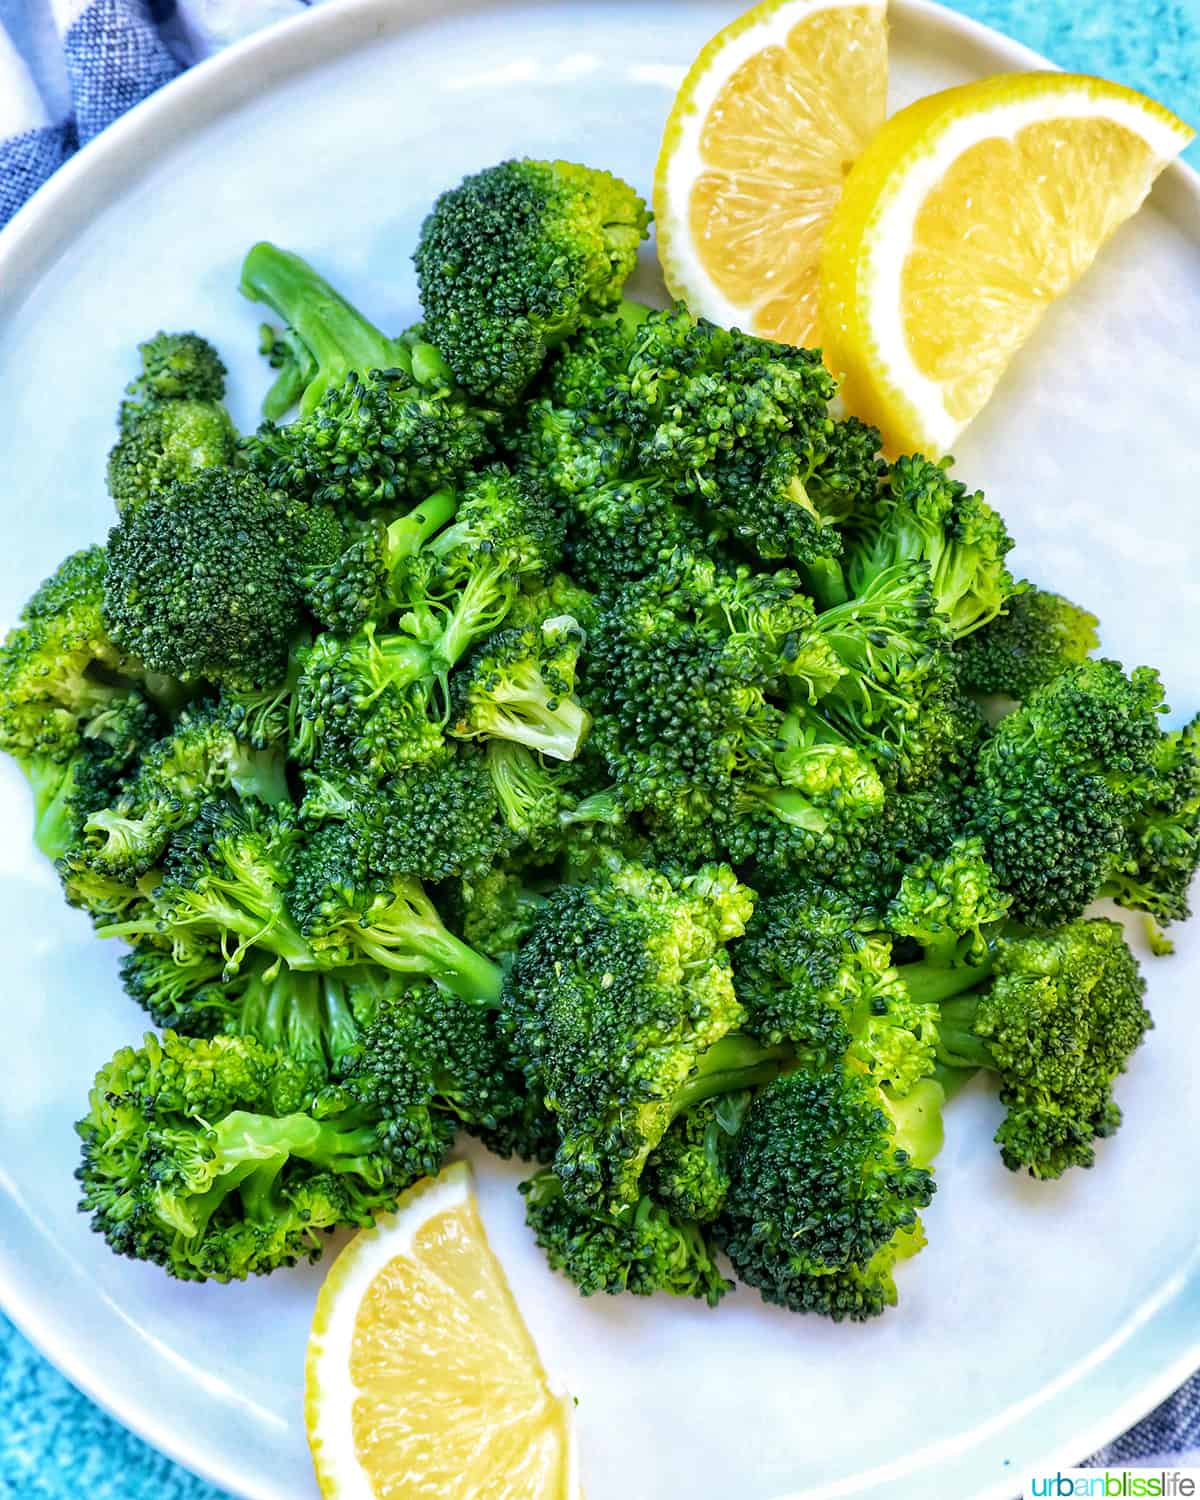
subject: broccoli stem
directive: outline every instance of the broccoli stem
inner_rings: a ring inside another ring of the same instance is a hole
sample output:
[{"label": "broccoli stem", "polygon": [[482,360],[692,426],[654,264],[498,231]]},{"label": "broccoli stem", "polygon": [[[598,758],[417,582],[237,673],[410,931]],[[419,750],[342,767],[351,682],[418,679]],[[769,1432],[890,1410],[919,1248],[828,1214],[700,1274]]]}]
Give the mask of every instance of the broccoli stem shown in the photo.
[{"label": "broccoli stem", "polygon": [[795,1048],[789,1043],[764,1045],[741,1033],[732,1033],[715,1042],[704,1054],[696,1071],[674,1096],[675,1115],[680,1114],[702,1100],[718,1095],[758,1086],[771,1080],[795,1057]]},{"label": "broccoli stem", "polygon": [[363,955],[385,967],[399,972],[428,974],[445,989],[469,1002],[493,1006],[499,1001],[503,977],[501,969],[447,930],[417,882],[402,882],[397,891],[397,898],[374,919],[366,916],[354,937]]},{"label": "broccoli stem", "polygon": [[376,369],[412,371],[412,353],[403,341],[389,339],[367,320],[301,257],[262,241],[249,250],[242,265],[241,292],[251,300],[269,305],[302,341],[316,362],[317,370],[299,398],[300,413],[310,413],[329,390],[341,385],[352,371],[364,375]]},{"label": "broccoli stem", "polygon": [[823,611],[847,602],[851,597],[841,565],[836,558],[822,557],[801,565],[798,570],[819,610]]},{"label": "broccoli stem", "polygon": [[382,1184],[377,1156],[378,1134],[373,1126],[346,1127],[347,1116],[341,1116],[335,1121],[318,1121],[302,1112],[276,1118],[239,1110],[230,1112],[212,1128],[213,1145],[221,1161],[230,1163],[234,1176],[242,1165],[250,1163],[252,1172],[265,1163],[285,1163],[289,1157],[299,1157],[327,1170],[359,1174],[373,1186]]},{"label": "broccoli stem", "polygon": [[394,569],[400,562],[413,556],[425,545],[434,534],[452,518],[457,507],[457,496],[452,489],[444,488],[436,491],[406,514],[390,524],[387,530],[388,556]]},{"label": "broccoli stem", "polygon": [[898,971],[913,999],[918,1002],[936,1004],[943,1007],[946,1002],[982,984],[990,975],[995,955],[993,945],[982,964],[951,966],[927,960],[901,965]]},{"label": "broccoli stem", "polygon": [[39,851],[54,862],[67,852],[74,840],[75,833],[70,801],[74,784],[74,762],[55,762],[46,757],[37,756],[23,762],[22,766],[32,791],[34,803],[34,842]]},{"label": "broccoli stem", "polygon": [[968,994],[942,1004],[938,1028],[938,1059],[949,1067],[971,1069],[993,1067],[990,1050],[986,1043],[973,1032],[979,999],[977,995]]}]

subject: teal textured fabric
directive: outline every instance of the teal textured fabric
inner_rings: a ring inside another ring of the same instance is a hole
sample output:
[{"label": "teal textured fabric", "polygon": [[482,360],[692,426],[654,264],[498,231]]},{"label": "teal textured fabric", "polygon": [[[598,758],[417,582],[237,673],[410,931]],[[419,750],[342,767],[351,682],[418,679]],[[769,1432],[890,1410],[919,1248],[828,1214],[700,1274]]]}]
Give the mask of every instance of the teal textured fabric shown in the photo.
[{"label": "teal textured fabric", "polygon": [[[0,1500],[228,1500],[148,1447],[93,1405],[40,1357],[15,1328],[0,1314]],[[958,0],[954,7],[1015,37],[1070,69],[1108,75],[1149,93],[1200,125],[1200,0]],[[1200,1389],[1195,1382],[1105,1453],[1116,1459],[1188,1447],[1200,1441]],[[142,31],[163,24],[168,42],[175,5],[168,0],[129,0],[124,9],[115,1],[100,7],[110,20],[128,11]],[[23,11],[23,0],[0,0],[0,24]],[[1193,146],[1188,156],[1200,167],[1200,146]],[[259,0],[247,0],[246,11],[253,11]],[[157,74],[138,95],[162,79]]]}]

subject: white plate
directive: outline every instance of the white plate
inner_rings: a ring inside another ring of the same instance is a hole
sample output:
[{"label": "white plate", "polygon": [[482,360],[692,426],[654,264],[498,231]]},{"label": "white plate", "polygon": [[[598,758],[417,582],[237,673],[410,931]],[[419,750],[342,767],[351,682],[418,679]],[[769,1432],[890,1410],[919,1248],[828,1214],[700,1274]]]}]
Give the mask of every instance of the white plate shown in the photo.
[{"label": "white plate", "polygon": [[[364,1],[325,8],[196,69],[141,106],[68,165],[0,237],[0,440],[8,514],[0,563],[0,620],[5,621],[66,551],[102,536],[111,519],[102,479],[114,408],[138,339],[157,329],[194,326],[215,338],[231,365],[233,414],[249,425],[267,379],[254,351],[258,312],[236,294],[238,263],[251,241],[267,236],[310,256],[385,326],[403,327],[417,311],[409,253],[434,192],[504,154],[561,155],[609,166],[648,191],[660,128],[685,63],[735,8],[725,0],[512,4]],[[1010,1495],[1027,1463],[1080,1457],[1140,1416],[1199,1363],[1200,1092],[1192,1087],[1200,933],[1191,928],[1149,978],[1158,1027],[1119,1091],[1129,1122],[1091,1174],[1040,1186],[1007,1174],[989,1140],[998,1109],[982,1088],[955,1105],[926,1252],[903,1271],[901,1308],[866,1328],[824,1325],[767,1309],[743,1289],[716,1313],[664,1299],[583,1299],[549,1273],[524,1232],[513,1172],[490,1162],[479,1171],[485,1219],[546,1357],[577,1395],[590,1500],[761,1500],[786,1495],[979,1500]],[[31,850],[24,787],[6,762],[0,782],[0,940],[7,971],[6,1079],[1,1094],[0,1288],[8,1311],[73,1380],[148,1439],[224,1488],[255,1500],[301,1500],[314,1494],[300,1414],[302,1351],[319,1268],[232,1288],[174,1285],[153,1268],[115,1259],[75,1212],[73,1130],[93,1069],[143,1024],[116,984],[116,946],[96,943]],[[1181,710],[1200,706],[1200,551],[1193,512],[1200,461],[1200,193],[1190,172],[1174,168],[1080,290],[1055,312],[960,450],[960,473],[988,488],[1020,539],[1016,565],[1099,608],[1112,654],[1158,663]],[[996,35],[928,4],[894,6],[895,97],[1039,61]]]}]

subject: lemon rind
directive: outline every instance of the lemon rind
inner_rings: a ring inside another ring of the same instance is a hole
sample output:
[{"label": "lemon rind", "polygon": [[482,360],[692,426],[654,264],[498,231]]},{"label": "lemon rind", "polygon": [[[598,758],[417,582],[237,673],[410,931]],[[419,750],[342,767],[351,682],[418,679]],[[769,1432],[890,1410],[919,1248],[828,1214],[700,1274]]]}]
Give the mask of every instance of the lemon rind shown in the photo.
[{"label": "lemon rind", "polygon": [[325,1500],[377,1500],[370,1477],[358,1462],[352,1424],[352,1409],[357,1392],[349,1373],[357,1313],[372,1280],[387,1263],[411,1250],[416,1233],[431,1217],[467,1202],[472,1194],[472,1175],[467,1162],[453,1162],[435,1179],[424,1179],[402,1194],[394,1211],[381,1216],[374,1227],[360,1232],[340,1253],[328,1273],[319,1295],[306,1355],[305,1376],[305,1417],[314,1467]]},{"label": "lemon rind", "polygon": [[[709,319],[725,326],[748,326],[756,305],[737,304],[715,284],[696,254],[685,216],[688,189],[705,167],[699,147],[703,126],[720,90],[740,65],[771,44],[783,45],[796,24],[823,12],[851,9],[875,15],[886,25],[887,0],[767,0],[718,31],[695,59],[680,88],[666,126],[655,173],[653,194],[658,230],[658,252],[664,278],[671,295],[689,301]],[[721,68],[713,67],[719,56]]]},{"label": "lemon rind", "polygon": [[1012,75],[1012,97],[1005,98],[1001,79],[987,80],[988,90],[1000,100],[984,109],[973,106],[980,96],[979,84],[946,91],[944,108],[901,153],[863,229],[863,259],[857,275],[859,303],[871,312],[860,326],[865,348],[874,365],[875,378],[887,403],[902,417],[911,445],[938,454],[949,450],[967,423],[948,411],[942,387],[919,370],[909,352],[903,326],[901,282],[916,219],[927,196],[963,152],[984,139],[1010,139],[1026,127],[1050,119],[1109,118],[1143,139],[1158,163],[1146,182],[1143,201],[1159,171],[1192,139],[1193,131],[1168,110],[1134,91],[1109,82],[1080,75],[1044,74]]}]

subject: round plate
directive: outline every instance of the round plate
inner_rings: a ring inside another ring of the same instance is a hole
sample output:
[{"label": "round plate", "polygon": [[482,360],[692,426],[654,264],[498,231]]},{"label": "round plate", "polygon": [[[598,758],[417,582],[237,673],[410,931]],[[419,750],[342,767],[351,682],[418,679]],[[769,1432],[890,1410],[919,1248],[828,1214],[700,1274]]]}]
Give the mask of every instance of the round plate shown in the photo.
[{"label": "round plate", "polygon": [[[238,264],[251,242],[267,236],[312,258],[386,327],[402,328],[417,313],[410,256],[426,206],[464,173],[510,154],[559,155],[610,167],[648,191],[662,123],[687,61],[737,7],[717,0],[503,4],[350,0],[248,41],[186,75],[124,118],[60,172],[0,237],[0,430],[9,517],[0,564],[0,620],[6,621],[64,553],[102,536],[111,519],[102,473],[118,397],[134,366],[134,344],[157,328],[194,327],[216,339],[231,367],[233,415],[249,426],[268,378],[255,353],[258,311],[237,295]],[[1129,1123],[1091,1172],[1042,1186],[1007,1174],[989,1140],[999,1111],[982,1087],[955,1102],[925,1252],[901,1273],[901,1307],[868,1327],[825,1325],[766,1308],[742,1289],[715,1312],[665,1299],[583,1299],[547,1270],[523,1229],[514,1169],[479,1163],[484,1216],[547,1361],[577,1395],[589,1500],[687,1495],[697,1500],[838,1496],[975,1500],[1012,1494],[1027,1464],[1078,1458],[1137,1418],[1199,1363],[1200,1090],[1194,1089],[1200,934],[1189,928],[1149,975],[1157,1027],[1119,1090]],[[95,1067],[144,1025],[116,984],[116,946],[97,943],[31,849],[25,790],[7,762],[1,776],[0,940],[7,969],[6,1083],[1,1093],[0,1286],[6,1308],[67,1374],[138,1432],[219,1486],[254,1500],[300,1500],[314,1494],[301,1420],[302,1353],[319,1267],[235,1287],[175,1285],[154,1268],[115,1259],[75,1212],[73,1128]],[[1200,198],[1193,175],[1175,167],[1079,289],[1053,313],[959,450],[960,474],[986,488],[1020,538],[1015,566],[1099,609],[1112,655],[1159,664],[1180,710],[1200,706],[1200,661],[1192,626],[1200,590],[1194,507],[1200,431],[1195,329],[1200,326]],[[1040,64],[1020,47],[929,4],[893,6],[896,102],[985,73]],[[649,250],[639,284],[657,285]]]}]

